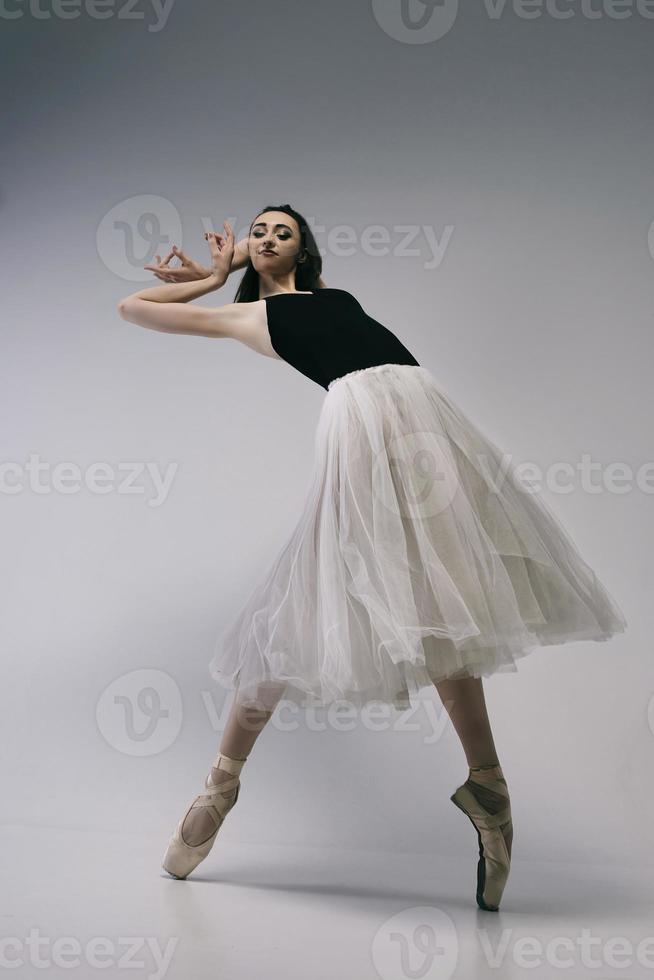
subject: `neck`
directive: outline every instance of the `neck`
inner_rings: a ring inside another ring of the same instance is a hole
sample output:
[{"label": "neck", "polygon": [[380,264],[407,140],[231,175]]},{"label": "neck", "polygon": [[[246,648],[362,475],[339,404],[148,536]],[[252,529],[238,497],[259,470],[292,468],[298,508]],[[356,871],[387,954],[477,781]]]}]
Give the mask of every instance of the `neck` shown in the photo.
[{"label": "neck", "polygon": [[293,271],[282,275],[276,276],[260,274],[259,281],[259,299],[263,298],[268,295],[281,292],[296,292],[295,281],[295,272]]}]

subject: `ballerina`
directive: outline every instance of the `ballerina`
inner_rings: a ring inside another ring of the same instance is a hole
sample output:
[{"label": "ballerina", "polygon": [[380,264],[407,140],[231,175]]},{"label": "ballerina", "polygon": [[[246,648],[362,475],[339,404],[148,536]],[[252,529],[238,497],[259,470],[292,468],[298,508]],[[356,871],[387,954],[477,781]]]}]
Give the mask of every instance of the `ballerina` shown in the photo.
[{"label": "ballerina", "polygon": [[[212,264],[202,267],[176,248],[148,268],[165,284],[139,291],[118,303],[123,319],[157,331],[237,340],[263,356],[282,361],[326,390],[315,435],[315,457],[310,486],[298,523],[237,617],[220,635],[209,668],[212,677],[235,694],[218,753],[201,793],[182,816],[166,849],[162,866],[173,877],[184,878],[207,856],[227,815],[239,798],[241,770],[282,695],[309,704],[384,702],[402,711],[424,687],[435,686],[462,744],[470,772],[449,799],[470,818],[478,836],[476,900],[480,908],[497,912],[509,876],[513,827],[507,783],[495,747],[483,690],[483,677],[517,669],[516,661],[537,647],[580,640],[604,641],[627,626],[621,610],[583,559],[562,524],[505,463],[499,448],[467,417],[393,331],[367,314],[352,292],[325,285],[316,241],[303,216],[288,205],[267,206],[254,217],[247,237],[237,244],[227,221],[222,234],[206,233]],[[232,271],[245,268],[234,302],[209,309],[188,302],[222,287]]]}]

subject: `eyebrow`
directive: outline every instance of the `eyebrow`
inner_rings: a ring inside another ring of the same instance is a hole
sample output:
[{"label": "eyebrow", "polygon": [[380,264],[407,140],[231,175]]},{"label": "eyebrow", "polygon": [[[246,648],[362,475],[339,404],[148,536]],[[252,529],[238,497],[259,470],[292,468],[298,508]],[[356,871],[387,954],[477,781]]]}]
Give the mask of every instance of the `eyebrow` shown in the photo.
[{"label": "eyebrow", "polygon": [[[293,231],[289,226],[283,223],[279,223],[274,226],[276,228],[286,228],[290,231]],[[252,230],[259,226],[266,226],[266,223],[262,222],[258,222],[252,226]]]}]

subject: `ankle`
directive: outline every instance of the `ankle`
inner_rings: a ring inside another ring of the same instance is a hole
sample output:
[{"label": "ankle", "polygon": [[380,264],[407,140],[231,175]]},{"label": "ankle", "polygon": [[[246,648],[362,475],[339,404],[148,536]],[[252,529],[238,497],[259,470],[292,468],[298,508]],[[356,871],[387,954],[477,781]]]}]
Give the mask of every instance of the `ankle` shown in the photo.
[{"label": "ankle", "polygon": [[218,784],[227,780],[231,780],[238,779],[248,757],[240,758],[228,756],[219,750],[211,769],[211,778],[214,784]]},{"label": "ankle", "polygon": [[211,771],[211,778],[214,784],[218,785],[223,782],[234,779],[234,777],[229,771],[212,766]]},{"label": "ankle", "polygon": [[506,784],[506,780],[501,765],[497,762],[496,764],[480,766],[469,766],[469,772],[467,782],[479,784],[485,784],[499,781]]}]

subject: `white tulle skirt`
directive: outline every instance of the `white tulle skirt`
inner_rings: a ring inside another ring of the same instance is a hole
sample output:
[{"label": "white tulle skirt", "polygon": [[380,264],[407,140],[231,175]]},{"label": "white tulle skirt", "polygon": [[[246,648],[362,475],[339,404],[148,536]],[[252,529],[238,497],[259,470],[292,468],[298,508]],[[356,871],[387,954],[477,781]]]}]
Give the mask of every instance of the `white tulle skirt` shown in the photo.
[{"label": "white tulle skirt", "polygon": [[247,703],[272,704],[283,684],[285,697],[304,705],[325,705],[342,701],[358,707],[377,700],[403,710],[421,689],[445,678],[477,677],[517,670],[516,661],[538,646],[582,640],[605,641],[628,625],[621,611],[543,500],[522,480],[500,451],[455,405],[424,366],[387,364],[349,373],[329,384],[315,434],[315,460],[308,495],[296,527],[234,622],[219,636],[209,669],[212,677]]}]

